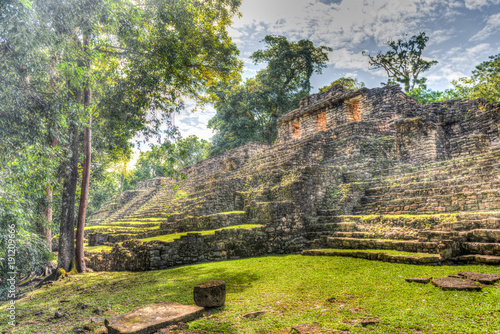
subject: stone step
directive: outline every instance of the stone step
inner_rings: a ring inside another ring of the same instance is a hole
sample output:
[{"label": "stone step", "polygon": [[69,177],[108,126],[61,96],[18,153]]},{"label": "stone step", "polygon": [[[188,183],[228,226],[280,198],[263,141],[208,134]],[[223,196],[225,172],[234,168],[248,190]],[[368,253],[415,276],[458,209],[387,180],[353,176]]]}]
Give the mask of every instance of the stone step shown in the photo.
[{"label": "stone step", "polygon": [[308,226],[308,230],[312,232],[327,231],[345,231],[343,232],[351,231],[355,231],[357,228],[357,224],[353,222],[334,222],[330,223],[320,223],[312,224]]},{"label": "stone step", "polygon": [[382,238],[383,234],[382,233],[362,232],[357,231],[355,232],[333,232],[331,236],[333,237],[340,238],[348,238],[367,239],[373,239]]},{"label": "stone step", "polygon": [[418,183],[420,182],[445,180],[454,179],[460,179],[466,177],[481,177],[487,179],[499,172],[500,172],[500,167],[497,158],[491,159],[492,158],[477,162],[473,163],[475,164],[468,163],[464,165],[458,165],[453,168],[447,167],[442,167],[434,168],[430,167],[422,171],[398,174],[389,175],[370,182],[371,187],[391,186],[392,185]]},{"label": "stone step", "polygon": [[395,263],[400,263],[420,265],[439,265],[442,260],[439,255],[429,254],[423,254],[415,253],[415,255],[406,254],[402,255],[394,254],[387,254],[382,251],[378,252],[373,252],[345,249],[338,249],[340,250],[332,249],[325,250],[315,249],[301,251],[301,255],[308,256],[330,256],[349,257]]},{"label": "stone step", "polygon": [[140,207],[153,196],[158,191],[157,187],[144,190],[140,191],[138,195],[137,195],[127,203],[103,221],[104,224],[115,221],[127,216],[131,213],[135,211]]},{"label": "stone step", "polygon": [[445,195],[466,194],[475,194],[494,189],[500,189],[500,181],[496,181],[494,182],[489,182],[470,184],[472,183],[461,183],[457,185],[448,186],[437,182],[432,184],[426,183],[429,187],[422,187],[415,189],[403,189],[387,187],[385,192],[381,194],[364,196],[363,203],[370,203],[380,201],[387,201],[397,199],[420,197],[426,196],[425,197]]},{"label": "stone step", "polygon": [[500,219],[496,217],[490,217],[485,219],[478,219],[462,220],[454,222],[444,222],[437,225],[435,229],[445,231],[467,231],[477,229],[500,229]]},{"label": "stone step", "polygon": [[500,243],[500,229],[473,229],[475,230],[471,230],[464,232],[459,233],[467,240],[472,242],[491,243]]},{"label": "stone step", "polygon": [[338,210],[320,209],[318,211],[317,209],[318,218],[321,217],[338,217],[338,219],[342,219],[338,216],[339,214]]},{"label": "stone step", "polygon": [[471,264],[495,265],[500,265],[500,256],[483,255],[473,254],[468,254],[470,255],[465,255],[459,256],[457,260],[464,263]]},{"label": "stone step", "polygon": [[423,242],[412,240],[388,240],[356,238],[347,238],[329,237],[321,241],[325,248],[346,249],[367,249],[394,250],[408,252],[415,252],[439,254],[444,249],[449,247],[439,242]]},{"label": "stone step", "polygon": [[391,177],[400,177],[412,175],[416,175],[426,173],[430,170],[437,171],[440,169],[444,171],[449,170],[451,165],[455,168],[473,167],[485,162],[488,161],[496,162],[500,156],[500,148],[494,148],[490,152],[467,157],[458,158],[451,160],[440,161],[428,164],[416,166],[409,164],[401,164],[382,170],[383,172],[384,178],[388,179]]},{"label": "stone step", "polygon": [[460,233],[457,231],[435,231],[431,230],[429,231],[422,231],[418,232],[418,240],[422,242],[438,242],[444,240],[452,240],[456,239],[460,237]]},{"label": "stone step", "polygon": [[449,195],[440,195],[425,197],[419,197],[396,199],[385,201],[380,201],[369,203],[361,202],[359,206],[355,209],[355,214],[423,214],[442,213],[464,211],[471,211],[496,210],[500,209],[500,190],[489,190],[478,193],[469,193]]},{"label": "stone step", "polygon": [[461,245],[462,253],[465,254],[490,255],[491,256],[500,256],[500,243],[491,243],[469,242],[463,242]]},{"label": "stone step", "polygon": [[459,177],[446,174],[439,178],[420,179],[418,180],[411,178],[397,182],[383,180],[375,182],[373,181],[366,182],[367,187],[366,194],[370,196],[373,195],[379,195],[388,191],[395,192],[400,192],[404,190],[425,189],[433,188],[437,184],[445,186],[455,186],[473,184],[478,184],[492,182],[490,183],[499,182],[500,167],[499,163],[498,169],[493,172],[486,174],[458,176]]}]

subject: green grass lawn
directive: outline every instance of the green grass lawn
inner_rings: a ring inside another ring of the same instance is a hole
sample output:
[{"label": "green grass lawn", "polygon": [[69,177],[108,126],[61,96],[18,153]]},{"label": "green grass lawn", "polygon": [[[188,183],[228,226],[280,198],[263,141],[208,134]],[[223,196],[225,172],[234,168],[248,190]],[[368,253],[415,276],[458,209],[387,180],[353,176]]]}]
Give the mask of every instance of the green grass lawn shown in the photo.
[{"label": "green grass lawn", "polygon": [[[144,242],[153,241],[171,242],[175,240],[188,233],[200,233],[204,235],[214,234],[216,231],[228,229],[235,229],[239,228],[250,229],[263,226],[264,225],[252,224],[245,224],[243,225],[239,225],[231,226],[213,230],[197,231],[186,232],[163,235],[148,238],[138,239]],[[85,247],[85,252],[99,252],[103,250],[110,250],[113,248],[110,246],[95,246],[91,247]]]},{"label": "green grass lawn", "polygon": [[[108,304],[113,308],[103,316],[109,317],[129,311],[138,307],[161,301],[173,301],[185,304],[193,304],[193,286],[204,281],[222,279],[227,285],[226,305],[191,323],[189,329],[202,329],[212,333],[289,333],[291,325],[316,323],[327,330],[341,330],[353,333],[497,333],[500,329],[500,285],[485,287],[482,292],[442,291],[430,284],[406,283],[403,278],[422,276],[442,277],[462,271],[472,271],[488,273],[498,273],[500,268],[489,266],[417,266],[339,257],[309,257],[296,255],[262,257],[193,265],[158,271],[136,273],[128,272],[103,272],[82,274],[54,283],[52,287],[44,288],[31,292],[17,303],[19,325],[9,333],[72,333],[72,328],[88,323],[94,309],[99,306],[103,308]],[[266,310],[270,312],[253,319],[242,318],[245,313]],[[359,321],[370,318],[380,318],[379,324],[362,327]],[[59,309],[69,315],[58,320],[47,321]],[[80,301],[91,306],[83,310],[75,308]],[[0,325],[0,332],[8,329],[3,321]],[[7,311],[2,305],[0,315]]]}]

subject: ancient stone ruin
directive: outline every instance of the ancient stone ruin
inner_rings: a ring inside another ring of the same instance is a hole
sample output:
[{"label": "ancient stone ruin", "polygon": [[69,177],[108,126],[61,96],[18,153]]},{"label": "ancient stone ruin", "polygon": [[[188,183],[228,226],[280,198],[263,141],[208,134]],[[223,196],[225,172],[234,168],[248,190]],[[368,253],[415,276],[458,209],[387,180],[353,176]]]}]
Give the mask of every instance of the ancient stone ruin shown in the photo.
[{"label": "ancient stone ruin", "polygon": [[[90,224],[102,226],[87,235],[89,246],[113,245],[112,251],[88,252],[88,266],[97,270],[153,270],[184,264],[272,254],[298,253],[304,251],[304,255],[354,256],[375,260],[421,264],[470,263],[500,264],[500,135],[500,103],[486,103],[481,100],[455,100],[422,106],[395,86],[370,89],[345,90],[337,85],[328,91],[303,98],[299,108],[281,117],[278,124],[278,138],[274,144],[251,143],[184,169],[185,180],[157,178],[140,183],[135,190],[125,192],[108,202],[90,220]],[[189,233],[171,242],[151,241],[143,242],[138,239],[181,232],[216,230],[213,234]],[[260,224],[255,228],[221,229],[244,224]]]}]

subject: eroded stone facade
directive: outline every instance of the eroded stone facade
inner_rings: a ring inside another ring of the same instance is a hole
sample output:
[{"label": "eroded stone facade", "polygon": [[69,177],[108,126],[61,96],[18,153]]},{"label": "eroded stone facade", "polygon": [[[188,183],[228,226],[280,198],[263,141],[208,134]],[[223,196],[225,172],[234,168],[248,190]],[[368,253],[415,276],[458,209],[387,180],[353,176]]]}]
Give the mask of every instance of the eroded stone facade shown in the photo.
[{"label": "eroded stone facade", "polygon": [[130,192],[110,201],[90,220],[96,224],[105,224],[113,221],[156,218],[164,221],[157,233],[162,234],[193,230],[204,230],[239,224],[260,224],[264,226],[251,230],[220,231],[213,235],[191,235],[169,243],[149,242],[140,247],[140,254],[147,252],[148,263],[138,265],[134,259],[128,266],[123,258],[125,243],[110,252],[92,256],[89,262],[95,269],[118,270],[139,270],[164,268],[182,264],[276,253],[289,253],[312,247],[329,246],[359,249],[376,244],[365,241],[376,238],[394,239],[399,242],[388,246],[403,250],[417,251],[422,243],[446,260],[483,261],[482,256],[489,256],[488,261],[500,261],[500,235],[496,232],[500,227],[500,178],[499,149],[500,103],[486,103],[480,100],[460,100],[422,105],[395,86],[371,89],[346,90],[335,85],[331,90],[304,98],[297,109],[281,117],[278,124],[278,137],[274,145],[251,143],[184,169],[185,180],[152,179],[139,184],[136,191]]}]

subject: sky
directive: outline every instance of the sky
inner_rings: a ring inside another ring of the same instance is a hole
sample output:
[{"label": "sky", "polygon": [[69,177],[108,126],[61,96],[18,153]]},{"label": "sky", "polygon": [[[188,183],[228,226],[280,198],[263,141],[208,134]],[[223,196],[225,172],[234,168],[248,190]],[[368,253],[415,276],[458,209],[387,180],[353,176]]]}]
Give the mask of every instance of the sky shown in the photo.
[{"label": "sky", "polygon": [[[367,56],[362,56],[362,50],[374,55],[389,49],[385,44],[388,40],[407,39],[424,31],[429,38],[424,54],[425,59],[440,62],[424,74],[429,88],[436,90],[443,90],[451,87],[450,81],[470,75],[475,66],[500,52],[500,0],[300,0],[243,0],[240,10],[241,18],[235,18],[228,31],[241,52],[240,56],[244,63],[244,78],[252,77],[263,65],[255,65],[249,57],[254,51],[264,48],[262,40],[267,34],[282,35],[295,42],[301,39],[310,39],[315,46],[324,45],[334,49],[329,54],[328,67],[319,75],[314,74],[311,80],[313,87],[311,93],[316,93],[318,89],[341,77],[352,77],[364,82],[368,88],[379,87],[387,78],[383,70],[370,70]],[[175,123],[184,137],[194,134],[201,138],[208,139],[213,135],[211,130],[205,127],[208,121],[216,112],[210,107],[203,112],[190,113],[189,109],[175,116]]]}]

